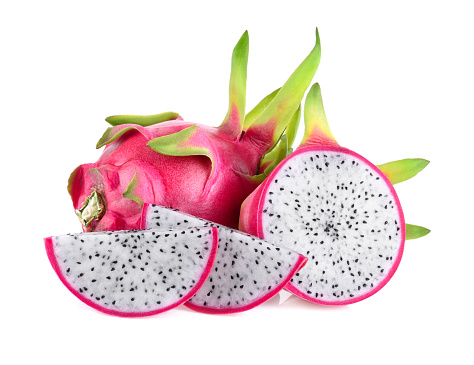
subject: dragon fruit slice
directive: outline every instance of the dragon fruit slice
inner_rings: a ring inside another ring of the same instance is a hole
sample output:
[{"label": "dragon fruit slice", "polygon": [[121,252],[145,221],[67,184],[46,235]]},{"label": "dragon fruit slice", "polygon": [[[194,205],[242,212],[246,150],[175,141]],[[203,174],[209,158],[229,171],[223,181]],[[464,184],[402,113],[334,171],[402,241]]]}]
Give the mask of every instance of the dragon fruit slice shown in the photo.
[{"label": "dragon fruit slice", "polygon": [[246,31],[233,50],[229,92],[229,108],[223,123],[216,128],[185,121],[175,113],[165,113],[149,116],[124,115],[106,118],[111,125],[97,144],[97,148],[105,147],[103,154],[96,163],[82,165],[74,170],[69,179],[68,190],[84,231],[107,231],[139,228],[143,202],[175,207],[180,210],[237,229],[241,203],[261,182],[265,176],[260,173],[260,163],[264,155],[275,145],[295,113],[319,65],[320,53],[319,35],[313,49],[280,90],[254,112],[245,126],[246,84],[249,39]]},{"label": "dragon fruit slice", "polygon": [[[319,85],[315,84],[310,91],[305,102],[305,134],[301,146],[273,170],[263,184],[245,200],[242,206],[240,221],[240,229],[274,243],[293,249],[307,256],[309,260],[307,265],[292,278],[286,289],[302,298],[315,303],[331,305],[350,304],[371,296],[383,287],[396,271],[403,253],[406,232],[404,216],[399,200],[391,182],[382,171],[363,157],[352,151],[338,145],[329,128],[323,108]],[[413,163],[403,163],[387,166],[396,176],[391,176],[398,182],[413,176],[426,165],[413,168]],[[412,171],[402,176],[399,171],[405,171],[403,164],[412,166]],[[411,233],[421,237],[422,233],[410,226]]]},{"label": "dragon fruit slice", "polygon": [[102,232],[71,234],[46,238],[45,243],[48,257],[56,273],[65,286],[77,297],[86,304],[102,312],[113,315],[127,317],[136,317],[154,315],[171,309],[187,301],[201,288],[209,274],[216,256],[218,244],[218,234],[216,228],[210,227],[164,231],[154,230]]},{"label": "dragon fruit slice", "polygon": [[185,305],[194,310],[209,313],[233,313],[248,310],[268,300],[280,291],[307,261],[305,257],[284,247],[275,246],[257,238],[217,224],[174,210],[155,205],[145,205],[142,222],[143,227],[165,229],[191,227],[196,225],[217,227],[219,234],[219,247],[212,271],[202,287]]}]

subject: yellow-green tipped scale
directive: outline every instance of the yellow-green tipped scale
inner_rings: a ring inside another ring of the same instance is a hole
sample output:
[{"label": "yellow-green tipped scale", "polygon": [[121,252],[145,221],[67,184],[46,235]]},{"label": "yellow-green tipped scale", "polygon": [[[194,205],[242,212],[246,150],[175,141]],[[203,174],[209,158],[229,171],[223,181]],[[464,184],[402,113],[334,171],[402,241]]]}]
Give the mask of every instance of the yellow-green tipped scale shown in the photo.
[{"label": "yellow-green tipped scale", "polygon": [[255,121],[263,112],[268,106],[280,90],[280,88],[279,88],[268,95],[257,104],[245,117],[243,128],[245,132]]},{"label": "yellow-green tipped scale", "polygon": [[239,138],[243,127],[245,117],[246,97],[247,68],[249,48],[249,41],[248,32],[246,31],[243,35],[234,49],[232,56],[232,63],[230,80],[229,85],[229,106],[227,114],[219,129],[229,136],[231,138],[235,139]]},{"label": "yellow-green tipped scale", "polygon": [[388,177],[392,184],[396,184],[405,181],[414,177],[420,172],[429,164],[428,160],[418,158],[408,159],[399,160],[379,165],[376,166]]},{"label": "yellow-green tipped scale", "polygon": [[250,139],[254,139],[265,146],[268,151],[276,145],[303,98],[305,91],[312,81],[312,77],[308,77],[315,73],[319,65],[321,54],[321,47],[318,30],[316,30],[316,44],[311,52],[295,72],[291,76],[285,84],[274,97],[255,121],[249,126],[244,137]]},{"label": "yellow-green tipped scale", "polygon": [[170,112],[167,112],[158,114],[154,115],[120,115],[107,117],[106,121],[113,126],[125,124],[136,124],[144,127],[149,126],[167,121],[179,119],[180,117],[178,113]]},{"label": "yellow-green tipped scale", "polygon": [[[292,146],[294,142],[299,125],[301,117],[301,110],[299,106],[281,137],[278,143],[264,157],[260,165],[260,171],[264,171],[265,175],[267,175],[285,158],[292,152]],[[283,137],[286,139],[283,142]]]}]

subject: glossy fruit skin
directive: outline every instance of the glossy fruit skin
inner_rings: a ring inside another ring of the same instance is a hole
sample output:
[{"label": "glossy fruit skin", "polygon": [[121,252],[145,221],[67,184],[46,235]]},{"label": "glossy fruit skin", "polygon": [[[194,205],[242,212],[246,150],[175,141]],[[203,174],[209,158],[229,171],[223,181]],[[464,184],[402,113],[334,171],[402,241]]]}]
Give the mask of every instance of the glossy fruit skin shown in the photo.
[{"label": "glossy fruit skin", "polygon": [[214,165],[206,155],[180,156],[168,156],[152,150],[147,144],[152,139],[172,134],[196,125],[182,121],[170,121],[147,127],[125,124],[112,129],[131,128],[118,138],[107,145],[102,155],[96,163],[80,165],[71,175],[69,183],[69,190],[75,209],[80,209],[84,201],[93,191],[97,191],[106,201],[106,213],[97,224],[85,229],[97,231],[132,229],[139,229],[142,206],[135,200],[127,199],[123,195],[136,174],[139,184],[134,193],[143,202],[171,207],[208,220],[237,229],[240,206],[245,198],[257,187],[259,182],[245,177],[256,174],[263,153],[258,144],[252,144],[250,140],[241,141],[232,140],[215,128],[200,125],[195,144],[202,140],[213,145],[215,153],[213,157]]}]

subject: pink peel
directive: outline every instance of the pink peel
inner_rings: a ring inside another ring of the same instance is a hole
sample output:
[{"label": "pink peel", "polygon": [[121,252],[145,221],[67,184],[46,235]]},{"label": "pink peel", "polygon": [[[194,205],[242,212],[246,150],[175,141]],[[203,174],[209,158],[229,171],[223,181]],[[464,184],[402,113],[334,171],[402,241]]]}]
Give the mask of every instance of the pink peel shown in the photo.
[{"label": "pink peel", "polygon": [[[76,171],[70,182],[70,189],[75,209],[79,209],[86,198],[96,186],[96,180],[92,181],[86,177],[87,170],[94,168],[110,178],[104,178],[101,189],[107,202],[107,211],[105,215],[112,214],[122,218],[126,225],[118,227],[102,224],[99,228],[103,230],[132,229],[138,228],[137,221],[141,213],[141,205],[122,197],[136,172],[141,176],[141,191],[136,191],[142,201],[167,206],[171,205],[188,213],[232,227],[236,227],[238,220],[238,207],[248,194],[254,190],[259,183],[245,179],[241,174],[254,175],[258,167],[260,152],[256,147],[235,141],[230,141],[210,127],[199,126],[198,133],[190,143],[197,146],[201,141],[212,149],[214,167],[209,157],[204,155],[182,156],[170,156],[155,152],[147,146],[147,142],[170,132],[171,126],[164,123],[150,127],[135,126],[106,147],[102,157],[94,164],[87,164],[80,172]],[[187,127],[196,125],[179,123],[174,127],[178,132]],[[126,124],[113,128],[127,128]],[[220,201],[219,207],[215,206],[214,201]],[[219,172],[212,174],[213,169]]]}]

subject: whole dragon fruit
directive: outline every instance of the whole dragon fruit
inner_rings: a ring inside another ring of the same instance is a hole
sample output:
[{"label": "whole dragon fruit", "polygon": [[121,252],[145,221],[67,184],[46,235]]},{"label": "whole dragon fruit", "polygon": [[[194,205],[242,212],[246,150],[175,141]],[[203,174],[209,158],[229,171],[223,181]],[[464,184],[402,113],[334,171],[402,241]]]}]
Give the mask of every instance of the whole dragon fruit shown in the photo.
[{"label": "whole dragon fruit", "polygon": [[96,163],[84,164],[75,169],[69,179],[68,190],[84,231],[98,231],[132,229],[139,228],[143,202],[168,206],[205,219],[234,228],[238,226],[240,207],[245,198],[263,181],[265,174],[260,172],[260,165],[265,154],[275,146],[295,113],[299,113],[298,107],[318,67],[320,58],[320,45],[318,32],[316,30],[316,46],[282,87],[262,109],[262,104],[250,113],[251,123],[245,123],[246,86],[249,36],[246,31],[233,50],[229,94],[229,108],[223,123],[217,128],[186,122],[177,113],[166,113],[150,116],[114,116],[106,119],[111,125],[97,144],[97,149],[106,146],[102,155]]}]

